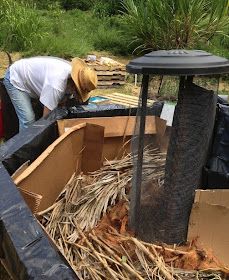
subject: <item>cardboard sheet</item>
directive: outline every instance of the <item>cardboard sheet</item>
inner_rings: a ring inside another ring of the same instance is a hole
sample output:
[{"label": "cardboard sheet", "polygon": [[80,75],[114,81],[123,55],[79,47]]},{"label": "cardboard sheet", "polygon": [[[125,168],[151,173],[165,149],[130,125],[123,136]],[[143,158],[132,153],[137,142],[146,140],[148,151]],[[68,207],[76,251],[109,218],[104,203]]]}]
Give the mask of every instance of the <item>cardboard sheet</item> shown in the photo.
[{"label": "cardboard sheet", "polygon": [[[99,125],[104,126],[104,137],[103,160],[106,159],[111,160],[118,156],[130,152],[130,142],[132,136],[135,128],[136,116],[118,116],[116,117],[104,117],[90,118],[68,119],[58,120],[58,126],[59,134],[61,135],[75,125],[83,122],[95,124]],[[146,134],[156,138],[151,140],[151,143],[155,143],[162,151],[166,151],[167,149],[169,138],[169,127],[166,127],[166,121],[154,116],[147,116],[146,123]],[[129,144],[123,146],[128,140]]]},{"label": "cardboard sheet", "polygon": [[[82,123],[83,119],[79,119],[63,120],[58,123],[60,130],[67,130],[57,139],[33,162],[22,172],[18,173],[14,180],[16,185],[25,192],[24,196],[32,211],[38,212],[43,210],[52,205],[74,172],[78,173],[82,171],[85,173],[99,169],[104,159],[112,160],[116,157],[120,157],[127,152],[129,152],[130,146],[130,140],[135,124],[135,117],[111,117],[107,118],[94,118],[94,125],[92,119],[88,119],[88,123]],[[151,116],[148,119],[148,132],[155,138],[156,130],[156,126],[155,117]],[[165,121],[161,120],[158,133],[163,137]],[[105,125],[100,127],[99,123]],[[128,140],[128,144],[124,145]],[[75,126],[71,127],[74,123]]]},{"label": "cardboard sheet", "polygon": [[212,249],[216,257],[225,265],[229,268],[229,201],[229,190],[196,190],[195,202],[193,206],[189,222],[188,240],[192,240],[196,238],[198,243],[203,245],[207,248]]},{"label": "cardboard sheet", "polygon": [[[83,151],[85,147],[84,142],[86,127],[91,125],[83,123],[85,124],[77,125],[69,130],[50,145],[20,176],[15,179],[15,184],[22,189],[42,196],[42,199],[38,211],[41,211],[52,205],[74,172],[79,173],[81,170],[81,163]],[[95,157],[90,157],[88,160],[88,167],[92,168],[95,163]],[[99,132],[98,134],[101,140],[101,134],[104,128],[98,127]],[[89,136],[92,131],[96,137],[95,127],[88,132]],[[101,147],[97,151],[101,154]],[[96,160],[103,156],[99,155]],[[98,140],[95,136],[97,142]]]},{"label": "cardboard sheet", "polygon": [[[69,119],[59,120],[58,123],[59,134],[61,135],[65,132],[70,128],[78,124],[83,123],[88,123],[100,125],[105,127],[105,131],[104,133],[105,137],[129,136],[133,134],[135,127],[136,117],[134,116],[119,116],[117,117],[107,117],[89,118]],[[156,134],[155,119],[157,117],[151,116],[147,116],[146,119],[146,134]]]},{"label": "cardboard sheet", "polygon": [[42,196],[38,194],[22,189],[20,187],[18,188],[24,199],[29,208],[31,209],[32,213],[36,213],[38,211],[42,198]]},{"label": "cardboard sheet", "polygon": [[104,137],[104,127],[92,124],[88,125],[87,124],[85,128],[84,139],[84,147],[83,151],[82,156],[81,170],[85,173],[93,171],[95,171],[101,168],[103,157],[102,158],[103,153]]},{"label": "cardboard sheet", "polygon": [[11,176],[12,179],[14,180],[20,175],[24,172],[29,165],[30,161],[27,161],[21,165]]},{"label": "cardboard sheet", "polygon": [[159,147],[162,152],[166,152],[169,144],[170,135],[171,131],[171,127],[168,127],[166,124],[166,120],[161,119],[157,117],[155,117],[156,135],[157,142],[157,146]]}]

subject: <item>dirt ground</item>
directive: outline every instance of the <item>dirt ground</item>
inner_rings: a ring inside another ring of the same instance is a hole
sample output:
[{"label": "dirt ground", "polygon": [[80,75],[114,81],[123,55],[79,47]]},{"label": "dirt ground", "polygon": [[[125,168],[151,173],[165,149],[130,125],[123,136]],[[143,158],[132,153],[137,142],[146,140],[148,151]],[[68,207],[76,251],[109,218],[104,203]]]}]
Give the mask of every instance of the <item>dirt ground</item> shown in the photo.
[{"label": "dirt ground", "polygon": [[[3,77],[5,72],[9,65],[9,60],[7,54],[4,52],[0,52],[0,78]],[[9,55],[12,57],[13,62],[21,58],[21,57],[20,53],[13,53]]]},{"label": "dirt ground", "polygon": [[[0,51],[0,78],[3,77],[6,70],[9,65],[9,60],[7,54],[4,52]],[[115,60],[126,65],[131,59],[131,56],[130,58],[122,57],[117,57],[107,54],[109,53],[104,52],[98,53],[100,52],[94,52],[92,53],[98,57],[106,56]],[[21,58],[22,57],[20,53],[16,52],[17,53],[10,53],[10,55],[12,58],[12,60],[13,62]]]},{"label": "dirt ground", "polygon": [[[125,85],[118,88],[104,89],[98,89],[92,92],[92,96],[98,95],[102,92],[104,94],[108,93],[108,94],[116,92],[121,93],[133,95],[137,96],[139,94],[140,90],[140,80],[138,77],[138,83],[136,86],[134,83],[134,76],[132,75],[127,74],[127,81]],[[111,58],[125,65],[127,65],[130,60],[134,58],[132,57],[127,57],[113,56],[108,53],[104,52],[94,52],[92,53],[98,57],[96,58],[99,58],[103,56]],[[6,70],[9,65],[9,60],[7,54],[4,52],[0,51],[0,78],[2,78],[3,77]],[[222,92],[229,93],[229,83],[228,79],[222,78],[219,85],[219,90]],[[21,58],[22,57],[21,53],[15,52],[17,53],[10,53],[13,62]]]}]

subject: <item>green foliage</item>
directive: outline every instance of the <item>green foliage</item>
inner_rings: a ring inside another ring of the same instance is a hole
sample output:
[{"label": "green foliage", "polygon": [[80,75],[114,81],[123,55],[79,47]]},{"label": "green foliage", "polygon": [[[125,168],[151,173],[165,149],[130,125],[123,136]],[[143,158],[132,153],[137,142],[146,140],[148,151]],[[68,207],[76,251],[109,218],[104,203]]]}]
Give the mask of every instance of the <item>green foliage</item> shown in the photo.
[{"label": "green foliage", "polygon": [[203,45],[210,41],[215,35],[224,33],[229,28],[228,7],[228,0],[147,0],[143,1],[123,0],[124,14],[123,19],[125,26],[125,31],[136,50],[153,50],[162,49],[185,48],[192,48],[201,43]]},{"label": "green foliage", "polygon": [[91,15],[86,13],[79,10],[71,10],[73,11],[64,12],[62,11],[58,13],[57,11],[41,12],[40,13],[45,30],[45,36],[36,44],[34,43],[33,47],[29,53],[30,55],[35,54],[49,54],[62,57],[84,56],[92,50],[93,50],[93,35],[96,31],[97,19],[94,19]]},{"label": "green foliage", "polygon": [[115,16],[116,17],[106,18],[108,19],[103,19],[103,24],[100,25],[97,30],[93,40],[95,49],[99,50],[103,50],[110,51],[114,54],[117,54],[126,55],[130,53],[130,48],[127,43],[126,40],[121,31],[121,25],[120,27],[119,17]]},{"label": "green foliage", "polygon": [[105,17],[120,14],[120,11],[122,7],[121,3],[123,2],[120,0],[96,0],[98,1],[94,1],[93,9],[92,9],[95,16],[100,17]]},{"label": "green foliage", "polygon": [[40,17],[43,24],[42,28],[44,31],[44,35],[42,39],[34,42],[32,48],[28,51],[26,51],[26,55],[48,54],[62,57],[85,56],[89,53],[95,50],[104,50],[112,52],[116,54],[121,53],[123,54],[128,52],[127,49],[126,41],[124,41],[120,32],[120,25],[118,17],[104,18],[96,18],[89,12],[84,12],[80,10],[71,10],[66,12],[55,10],[51,11],[41,11],[36,15]]},{"label": "green foliage", "polygon": [[93,4],[93,0],[76,0],[78,1],[74,0],[60,0],[60,4],[62,8],[66,10],[79,9],[85,11],[89,10],[92,6]]},{"label": "green foliage", "polygon": [[[38,9],[52,10],[58,8],[56,9],[60,8],[60,5],[59,0],[27,0],[26,3],[29,3]],[[22,0],[17,0],[15,0],[19,2]],[[23,0],[24,1],[26,0]]]},{"label": "green foliage", "polygon": [[40,19],[36,15],[31,5],[27,3],[22,1],[18,2],[13,0],[1,0],[0,5],[0,44],[6,47],[10,50],[25,50],[31,47],[34,40],[42,39],[42,33],[40,28],[41,24]]},{"label": "green foliage", "polygon": [[37,11],[37,17],[40,18],[43,24],[42,28],[44,32],[44,35],[42,39],[34,42],[30,50],[26,51],[26,55],[48,54],[62,57],[85,56],[89,53],[95,50],[105,50],[117,54],[124,54],[128,53],[128,46],[120,31],[121,28],[119,16],[102,18],[96,18],[92,13],[79,10],[72,10],[64,12],[63,10],[54,10],[52,11]]},{"label": "green foliage", "polygon": [[[97,50],[110,52],[114,54],[129,55],[135,48],[139,50],[151,50],[173,48],[190,48],[194,47],[206,50],[219,55],[229,57],[229,40],[227,36],[221,36],[228,26],[228,20],[225,16],[227,11],[224,0],[155,0],[109,0],[85,0],[86,4],[93,3],[93,9],[85,12],[79,9],[68,10],[62,9],[63,0],[0,0],[0,47],[10,51],[21,51],[25,55],[52,55],[63,57],[84,56]],[[79,8],[86,9],[83,1],[66,1],[67,4],[74,3]],[[124,9],[123,15],[119,14],[122,9]],[[120,1],[124,4],[120,6]],[[208,44],[204,44],[207,40]]]},{"label": "green foliage", "polygon": [[92,7],[93,1],[94,0],[27,0],[27,2],[29,1],[34,4],[35,4],[38,9],[52,10],[56,7],[59,7],[65,10],[79,9],[84,11],[88,10]]},{"label": "green foliage", "polygon": [[227,37],[216,36],[211,42],[211,43],[205,46],[205,45],[203,46],[199,45],[199,48],[202,49],[203,49],[211,53],[214,53],[215,55],[227,57],[225,58],[229,59],[229,38]]}]

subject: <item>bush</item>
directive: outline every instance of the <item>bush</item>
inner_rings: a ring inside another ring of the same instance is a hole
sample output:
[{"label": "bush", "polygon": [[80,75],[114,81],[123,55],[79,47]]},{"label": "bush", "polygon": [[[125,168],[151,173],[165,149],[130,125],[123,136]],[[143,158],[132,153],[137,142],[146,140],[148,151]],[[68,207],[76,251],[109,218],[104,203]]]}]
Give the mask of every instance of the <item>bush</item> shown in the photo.
[{"label": "bush", "polygon": [[113,53],[113,54],[117,54],[124,55],[129,54],[130,50],[130,47],[127,42],[125,36],[124,37],[121,31],[119,16],[112,16],[114,17],[105,18],[103,19],[102,24],[99,25],[93,39],[93,44],[95,48],[96,49],[102,51],[109,51]]},{"label": "bush", "polygon": [[29,3],[35,6],[36,8],[41,9],[48,10],[52,10],[56,8],[59,8],[60,6],[59,0],[54,1],[52,0],[27,0],[27,3]]},{"label": "bush", "polygon": [[93,0],[76,0],[78,1],[74,0],[60,0],[60,4],[62,8],[66,10],[79,9],[85,11],[89,10],[92,6],[93,2]]},{"label": "bush", "polygon": [[97,19],[93,18],[91,14],[83,12],[80,10],[72,10],[65,12],[57,13],[57,11],[51,11],[47,12],[41,11],[38,13],[42,14],[43,28],[45,28],[45,34],[42,39],[37,42],[34,41],[32,48],[26,52],[26,55],[35,55],[39,54],[52,55],[67,58],[77,56],[81,57],[86,55],[94,50],[93,44],[94,34],[96,34],[97,29],[100,24],[103,24]]},{"label": "bush", "polygon": [[104,0],[98,0],[94,2],[93,9],[92,9],[95,16],[100,17],[100,18],[103,17],[115,15],[120,14],[120,11],[122,7],[121,3],[123,2],[120,0],[108,0],[110,1]]},{"label": "bush", "polygon": [[33,6],[23,1],[17,2],[13,0],[1,0],[0,5],[0,28],[1,30],[0,43],[3,47],[7,47],[7,49],[17,51],[29,49],[32,45],[33,40],[37,40],[42,38],[41,23],[40,19],[36,15],[35,11],[33,10]]},{"label": "bush", "polygon": [[124,14],[123,19],[124,21],[125,31],[134,47],[138,50],[148,51],[151,50],[181,48],[192,48],[201,43],[203,45],[210,41],[215,35],[224,33],[229,28],[228,7],[228,0],[222,0],[145,0],[145,1],[123,0]]}]

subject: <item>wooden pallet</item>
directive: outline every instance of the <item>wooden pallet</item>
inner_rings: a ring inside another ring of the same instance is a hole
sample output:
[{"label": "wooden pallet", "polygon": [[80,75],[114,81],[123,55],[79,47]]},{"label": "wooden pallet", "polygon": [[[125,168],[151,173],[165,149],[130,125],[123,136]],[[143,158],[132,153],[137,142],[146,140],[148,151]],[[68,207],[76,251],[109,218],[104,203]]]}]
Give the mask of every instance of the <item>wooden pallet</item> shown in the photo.
[{"label": "wooden pallet", "polygon": [[124,65],[110,66],[99,65],[97,66],[98,65],[94,66],[94,69],[97,71],[124,71],[124,72],[126,71],[126,67]]},{"label": "wooden pallet", "polygon": [[[109,103],[110,103],[123,105],[127,107],[132,107],[130,108],[138,107],[139,102],[139,98],[138,96],[134,96],[120,93],[113,93],[111,94],[100,94],[101,97],[109,98],[110,100],[106,102]],[[147,106],[149,107],[153,105],[154,101],[149,99],[147,101]]]},{"label": "wooden pallet", "polygon": [[100,65],[97,61],[93,63],[88,63],[88,65],[96,71],[98,78],[98,88],[107,88],[118,87],[125,84],[126,71],[125,70],[125,65],[120,64],[108,66],[106,65]]}]

